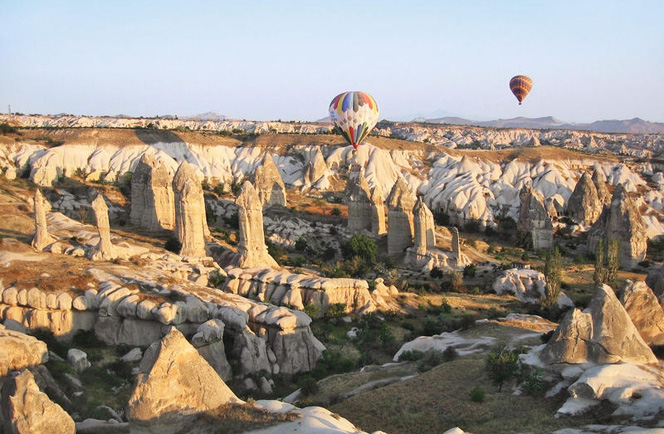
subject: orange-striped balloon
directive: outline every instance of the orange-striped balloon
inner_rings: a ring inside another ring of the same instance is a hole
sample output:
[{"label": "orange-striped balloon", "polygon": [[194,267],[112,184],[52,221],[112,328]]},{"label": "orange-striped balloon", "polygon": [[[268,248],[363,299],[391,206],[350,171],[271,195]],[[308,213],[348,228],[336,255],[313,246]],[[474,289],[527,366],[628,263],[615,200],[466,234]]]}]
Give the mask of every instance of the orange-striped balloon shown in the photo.
[{"label": "orange-striped balloon", "polygon": [[510,81],[509,85],[512,92],[515,96],[519,102],[519,105],[521,105],[523,101],[530,91],[532,87],[533,83],[531,79],[524,75],[518,75],[513,77]]}]

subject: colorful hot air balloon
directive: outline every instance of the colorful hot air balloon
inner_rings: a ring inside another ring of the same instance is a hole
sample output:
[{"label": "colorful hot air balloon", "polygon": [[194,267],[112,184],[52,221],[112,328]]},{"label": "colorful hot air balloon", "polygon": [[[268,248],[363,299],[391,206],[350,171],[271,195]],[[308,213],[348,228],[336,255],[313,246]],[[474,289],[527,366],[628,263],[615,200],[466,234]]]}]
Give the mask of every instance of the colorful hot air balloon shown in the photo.
[{"label": "colorful hot air balloon", "polygon": [[510,81],[509,85],[512,92],[515,96],[519,102],[519,105],[521,105],[523,101],[530,91],[532,87],[533,82],[530,78],[524,75],[518,75],[513,77]]},{"label": "colorful hot air balloon", "polygon": [[329,107],[330,117],[336,128],[344,137],[349,144],[355,149],[364,141],[376,124],[379,118],[379,110],[376,102],[373,97],[366,93],[357,91],[349,91],[337,95],[332,101]]}]

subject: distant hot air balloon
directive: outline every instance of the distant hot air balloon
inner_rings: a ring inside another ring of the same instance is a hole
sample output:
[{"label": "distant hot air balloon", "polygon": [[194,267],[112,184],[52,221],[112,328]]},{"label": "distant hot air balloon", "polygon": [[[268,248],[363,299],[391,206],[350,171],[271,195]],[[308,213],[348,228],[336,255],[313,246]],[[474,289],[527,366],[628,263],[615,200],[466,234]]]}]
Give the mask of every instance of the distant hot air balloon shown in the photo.
[{"label": "distant hot air balloon", "polygon": [[349,91],[337,95],[332,101],[329,107],[330,117],[336,128],[343,136],[350,145],[355,149],[364,141],[376,124],[379,118],[379,110],[376,102],[373,97],[366,93],[357,91]]},{"label": "distant hot air balloon", "polygon": [[521,105],[523,101],[530,91],[532,87],[533,83],[531,79],[524,75],[518,75],[513,77],[510,81],[509,85],[512,92],[515,96],[519,102],[519,105]]}]

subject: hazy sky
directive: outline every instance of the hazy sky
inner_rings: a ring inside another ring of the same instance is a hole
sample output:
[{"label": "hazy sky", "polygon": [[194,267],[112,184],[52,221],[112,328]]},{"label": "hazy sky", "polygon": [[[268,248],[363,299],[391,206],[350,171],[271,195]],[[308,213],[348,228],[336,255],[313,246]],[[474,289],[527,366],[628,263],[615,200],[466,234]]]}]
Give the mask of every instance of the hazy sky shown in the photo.
[{"label": "hazy sky", "polygon": [[[212,111],[238,118],[265,120],[314,120],[325,116],[332,97],[345,90],[361,90],[372,94],[379,104],[382,118],[393,119],[444,112],[476,119],[552,116],[572,122],[639,117],[664,123],[664,0],[505,0],[501,1],[445,0],[372,1],[360,0],[244,1],[0,0],[0,111],[5,112],[9,103],[18,112],[149,116],[169,114],[186,115]],[[531,76],[535,86],[520,107],[507,84],[517,73]]]}]

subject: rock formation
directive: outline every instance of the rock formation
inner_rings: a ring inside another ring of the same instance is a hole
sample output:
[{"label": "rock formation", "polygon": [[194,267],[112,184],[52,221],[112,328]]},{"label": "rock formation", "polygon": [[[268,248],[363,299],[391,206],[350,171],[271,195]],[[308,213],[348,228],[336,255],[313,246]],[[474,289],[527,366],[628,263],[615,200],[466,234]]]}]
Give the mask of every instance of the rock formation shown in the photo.
[{"label": "rock formation", "polygon": [[260,166],[256,170],[254,177],[254,184],[263,207],[267,208],[274,205],[287,206],[285,186],[279,171],[272,156],[266,153]]},{"label": "rock formation", "polygon": [[279,268],[278,264],[268,253],[264,235],[262,210],[263,209],[256,190],[248,180],[244,182],[241,192],[235,201],[238,206],[239,232],[238,254],[234,262],[238,266],[243,268],[262,267]]},{"label": "rock formation", "polygon": [[[545,294],[546,283],[545,276],[537,270],[526,268],[521,269],[513,268],[504,271],[502,275],[497,278],[492,287],[496,294],[510,294],[515,296],[522,302],[535,304],[540,303]],[[557,300],[558,307],[563,308],[574,307],[574,303],[568,296],[561,292]]]},{"label": "rock formation", "polygon": [[410,190],[407,183],[403,178],[399,177],[393,187],[388,198],[388,231],[387,235],[388,245],[388,255],[393,256],[402,254],[406,248],[412,246],[413,242],[414,223],[413,210],[416,201],[416,197]]},{"label": "rock formation", "polygon": [[629,283],[620,296],[620,300],[635,326],[644,340],[649,345],[664,345],[664,311],[657,298],[644,281]]},{"label": "rock formation", "polygon": [[647,237],[646,228],[641,215],[634,201],[629,195],[623,186],[619,184],[616,187],[609,206],[605,208],[597,221],[588,232],[588,251],[594,252],[600,240],[604,240],[605,244],[610,240],[618,240],[620,244],[620,264],[622,268],[631,269],[645,259],[647,247]]},{"label": "rock formation", "polygon": [[196,348],[200,355],[204,358],[223,380],[229,380],[232,376],[232,369],[226,357],[224,342],[223,337],[225,325],[220,319],[211,319],[199,326],[196,332],[191,339],[192,345]]},{"label": "rock formation", "polygon": [[92,260],[111,260],[115,258],[114,249],[111,242],[109,218],[108,215],[108,207],[102,195],[99,193],[92,203],[92,208],[94,212],[98,229],[100,240],[96,247],[92,250],[91,257]]},{"label": "rock formation", "polygon": [[542,352],[541,359],[550,364],[567,363],[575,364],[590,363],[600,364],[625,362],[642,363],[656,363],[657,359],[652,351],[644,341],[625,310],[616,297],[613,290],[607,284],[598,287],[587,309],[582,312],[575,308],[565,316]]},{"label": "rock formation", "polygon": [[[20,370],[32,366],[44,363],[48,360],[48,350],[46,344],[33,337],[17,331],[9,330],[0,324],[0,378],[5,376],[9,372],[13,370]],[[7,319],[1,318],[5,321]]]},{"label": "rock formation", "polygon": [[36,189],[34,197],[34,205],[35,231],[31,244],[36,250],[40,251],[55,241],[55,238],[48,233],[46,213],[50,208],[50,204],[48,203],[39,189]]},{"label": "rock formation", "polygon": [[599,199],[596,187],[588,173],[584,172],[577,184],[573,192],[568,201],[567,210],[568,216],[576,221],[581,223],[587,226],[591,226],[599,217],[602,211],[602,204]]},{"label": "rock formation", "polygon": [[596,188],[598,194],[598,198],[601,205],[608,205],[611,201],[611,195],[608,188],[605,176],[601,170],[596,169],[592,175],[592,181]]},{"label": "rock formation", "polygon": [[385,207],[382,190],[379,185],[376,185],[371,192],[372,212],[372,218],[371,231],[374,236],[384,235],[387,231],[386,226],[386,216]]},{"label": "rock formation", "polygon": [[315,152],[314,156],[307,164],[304,173],[304,182],[312,185],[317,183],[324,176],[328,169],[327,165],[320,148],[317,148]]},{"label": "rock formation", "polygon": [[133,173],[131,183],[131,209],[130,218],[132,223],[150,231],[165,230],[174,230],[175,217],[174,212],[174,196],[172,184],[173,175],[166,165],[160,164],[152,154],[144,153],[141,158]]},{"label": "rock formation", "polygon": [[661,298],[664,294],[664,266],[660,266],[650,270],[646,278],[646,283],[652,290],[656,297]]},{"label": "rock formation", "polygon": [[532,186],[528,184],[522,188],[519,196],[521,205],[520,204],[519,217],[517,225],[518,230],[527,237],[527,244],[536,250],[553,248],[553,227],[552,222],[541,195],[533,190]]},{"label": "rock formation", "polygon": [[175,235],[182,246],[180,254],[184,256],[201,257],[206,256],[205,247],[205,236],[208,231],[207,228],[204,198],[200,180],[193,165],[183,161],[180,165],[173,179],[173,188],[175,200]]},{"label": "rock formation", "polygon": [[454,226],[450,230],[452,236],[451,247],[453,255],[455,259],[455,263],[457,267],[461,267],[470,264],[470,261],[466,255],[462,253],[461,249],[460,238],[458,228]]},{"label": "rock formation", "polygon": [[432,213],[423,201],[419,196],[413,209],[414,223],[414,246],[419,255],[424,255],[427,250],[435,247],[435,229],[433,215]]},{"label": "rock formation", "polygon": [[136,387],[128,403],[128,419],[145,432],[175,432],[181,423],[189,416],[215,409],[222,405],[232,403],[242,403],[228,387],[214,370],[176,328],[172,327],[165,337],[148,348],[140,364]]},{"label": "rock formation", "polygon": [[371,231],[373,222],[373,213],[370,189],[363,170],[360,169],[349,176],[347,191],[348,207],[348,219],[347,230],[352,234],[364,231]]},{"label": "rock formation", "polygon": [[2,395],[0,400],[1,414],[0,421],[4,421],[4,434],[30,434],[34,433],[65,434],[75,434],[75,424],[71,417],[57,404],[53,403],[46,394],[40,391],[31,372],[27,370],[11,374],[6,378],[2,387]]}]

